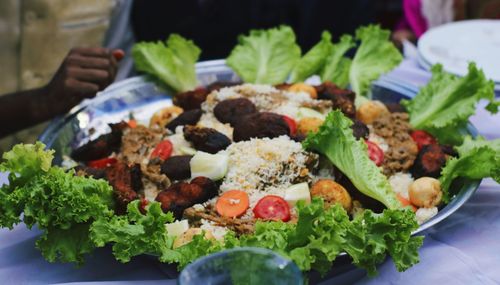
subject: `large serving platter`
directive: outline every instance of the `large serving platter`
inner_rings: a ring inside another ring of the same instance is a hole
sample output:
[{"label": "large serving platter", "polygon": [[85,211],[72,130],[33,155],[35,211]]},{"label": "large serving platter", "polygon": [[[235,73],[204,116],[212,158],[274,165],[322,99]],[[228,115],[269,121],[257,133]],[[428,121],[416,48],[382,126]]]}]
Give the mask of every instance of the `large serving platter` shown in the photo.
[{"label": "large serving platter", "polygon": [[[85,143],[89,140],[109,131],[108,123],[113,123],[128,119],[131,113],[138,122],[147,122],[154,112],[164,107],[172,105],[171,93],[158,87],[155,83],[148,78],[143,76],[135,77],[113,84],[93,99],[84,102],[76,107],[67,115],[54,120],[41,135],[39,139],[46,144],[48,148],[56,150],[54,162],[61,165],[64,156],[69,155],[72,149]],[[421,233],[440,222],[460,208],[474,193],[481,182],[477,180],[467,180],[454,184],[456,194],[450,203],[441,209],[437,215],[419,227],[413,234]],[[199,62],[196,67],[198,79],[201,85],[207,85],[217,81],[232,82],[239,82],[240,80],[233,71],[226,66],[224,60]],[[418,90],[413,88],[405,88],[380,79],[372,85],[372,98],[386,102],[398,102],[402,99],[407,99],[415,96]],[[477,131],[470,124],[468,132],[475,136]]]}]

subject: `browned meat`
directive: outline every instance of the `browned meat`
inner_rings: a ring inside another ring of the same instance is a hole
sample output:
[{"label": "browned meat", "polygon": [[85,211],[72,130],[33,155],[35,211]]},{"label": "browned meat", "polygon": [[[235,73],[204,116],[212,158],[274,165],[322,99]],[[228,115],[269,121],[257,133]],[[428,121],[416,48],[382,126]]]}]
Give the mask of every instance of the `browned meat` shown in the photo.
[{"label": "browned meat", "polygon": [[229,138],[223,134],[214,129],[210,128],[205,128],[193,126],[184,126],[184,138],[194,144],[195,149],[210,153],[216,153],[221,150],[223,150],[231,144],[231,142]]},{"label": "browned meat", "polygon": [[358,120],[355,120],[352,126],[350,127],[352,128],[354,137],[359,140],[361,138],[368,139],[369,135],[369,130],[367,126],[365,124]]},{"label": "browned meat", "polygon": [[416,144],[410,136],[411,131],[411,127],[409,123],[409,117],[407,113],[392,113],[389,115],[380,117],[375,120],[373,124],[373,127],[376,134],[384,138],[389,146],[389,150],[384,153],[384,160],[383,164],[384,174],[389,175],[402,171],[408,171],[412,166],[418,153],[418,148]]},{"label": "browned meat", "polygon": [[220,122],[225,123],[229,123],[233,125],[235,121],[236,121],[243,116],[250,114],[256,113],[257,111],[256,106],[249,100],[245,98],[237,98],[235,99],[231,99],[225,100],[217,104],[214,109],[214,115]]},{"label": "browned meat", "polygon": [[166,125],[166,128],[175,133],[175,129],[179,126],[190,125],[194,125],[198,122],[202,115],[202,113],[201,109],[195,109],[187,111],[186,111],[182,113],[177,117]]},{"label": "browned meat", "polygon": [[392,113],[401,113],[406,112],[406,110],[404,106],[399,103],[387,103],[385,104],[388,110]]},{"label": "browned meat", "polygon": [[263,137],[273,138],[278,137],[282,135],[290,135],[290,130],[288,125],[283,118],[283,117],[277,114],[268,112],[258,113],[252,114],[245,116],[236,122],[234,126],[233,136],[233,140],[236,142],[247,140],[251,138],[265,138]]},{"label": "browned meat", "polygon": [[355,93],[352,91],[347,89],[343,89],[330,82],[325,82],[320,85],[314,87],[318,94],[318,99],[329,100],[333,103],[333,109],[339,109],[347,116],[351,118],[355,118],[356,113],[356,109],[354,104],[355,98]]},{"label": "browned meat", "polygon": [[187,208],[199,203],[202,203],[215,196],[218,190],[216,184],[208,178],[204,177],[200,177],[193,179],[192,183],[182,182],[175,183],[157,195],[156,201],[160,202],[163,211],[166,212],[171,211],[177,218],[181,218],[184,210]]},{"label": "browned meat", "polygon": [[116,201],[118,205],[117,211],[123,213],[125,210],[128,203],[139,198],[139,196],[137,193],[142,187],[141,175],[140,168],[136,165],[132,167],[128,167],[125,163],[119,161],[119,162],[112,164],[110,167],[106,168],[106,179],[110,184],[113,188]]},{"label": "browned meat", "polygon": [[92,177],[96,179],[101,179],[106,177],[106,170],[104,169],[92,168],[85,165],[80,164],[74,168],[76,175],[79,176]]},{"label": "browned meat", "polygon": [[125,122],[121,122],[116,124],[110,124],[111,132],[100,136],[96,139],[72,151],[71,156],[74,160],[79,161],[90,161],[95,160],[109,156],[110,154],[119,150],[124,129],[128,127],[128,126]]},{"label": "browned meat", "polygon": [[282,84],[278,84],[274,86],[276,89],[281,90],[288,90],[288,88],[293,84],[285,83],[280,83]]},{"label": "browned meat", "polygon": [[207,97],[210,92],[207,88],[199,88],[194,90],[193,90],[176,94],[173,101],[175,105],[179,106],[186,111],[188,110],[199,109],[201,108],[201,104],[205,101]]},{"label": "browned meat", "polygon": [[442,168],[446,164],[446,160],[447,156],[443,151],[442,147],[438,145],[425,145],[420,151],[417,157],[413,166],[410,170],[414,178],[425,177],[423,176],[438,178],[440,174]]},{"label": "browned meat", "polygon": [[235,86],[241,84],[241,82],[231,82],[221,81],[217,81],[213,83],[212,83],[206,87],[210,92],[215,91],[217,91],[223,88],[228,87]]},{"label": "browned meat", "polygon": [[160,129],[156,129],[148,128],[139,124],[136,128],[130,129],[123,135],[121,149],[119,155],[119,159],[121,159],[128,163],[137,163],[139,164],[143,162],[144,158],[148,158],[149,153],[161,140],[166,130]]},{"label": "browned meat", "polygon": [[169,178],[172,180],[181,180],[190,178],[191,174],[190,169],[190,161],[193,156],[187,155],[180,156],[173,156],[168,159],[162,163],[161,168],[161,173],[165,174]]},{"label": "browned meat", "polygon": [[254,232],[256,219],[242,219],[221,217],[214,210],[208,207],[202,211],[198,211],[193,208],[189,208],[184,211],[184,216],[194,222],[204,219],[215,223],[215,225],[225,227],[235,232],[240,235],[243,234],[250,234]]}]

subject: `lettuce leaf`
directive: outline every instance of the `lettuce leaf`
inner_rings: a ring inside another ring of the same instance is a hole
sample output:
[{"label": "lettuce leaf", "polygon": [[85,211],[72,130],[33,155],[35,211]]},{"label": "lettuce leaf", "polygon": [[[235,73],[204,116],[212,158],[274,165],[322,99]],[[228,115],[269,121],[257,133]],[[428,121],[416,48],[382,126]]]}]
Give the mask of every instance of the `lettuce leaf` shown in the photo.
[{"label": "lettuce leaf", "polygon": [[475,113],[475,107],[479,100],[484,99],[491,101],[487,108],[491,113],[496,113],[498,109],[497,103],[494,102],[494,83],[486,79],[483,72],[477,68],[474,63],[469,63],[469,73],[464,77],[460,78],[445,72],[442,66],[438,64],[432,67],[432,78],[428,84],[420,90],[416,97],[411,100],[406,100],[401,103],[408,109],[410,117],[410,124],[416,129],[420,129],[428,131],[438,139],[440,143],[449,144],[460,144],[463,139],[465,129],[467,125],[469,117]]},{"label": "lettuce leaf", "polygon": [[278,28],[274,28],[266,30],[252,30],[248,36],[240,36],[238,40],[238,44],[232,51],[226,61],[227,65],[233,69],[242,79],[244,82],[262,84],[274,84],[283,83],[297,62],[299,61],[301,53],[300,48],[295,41],[296,39],[293,30],[287,26],[281,26]]},{"label": "lettuce leaf", "polygon": [[135,64],[137,70],[151,75],[162,83],[176,92],[188,91],[196,88],[198,84],[195,71],[195,64],[200,56],[201,51],[191,40],[187,40],[179,35],[171,34],[165,43],[160,41],[156,42],[141,42],[134,45],[132,50],[132,54]]},{"label": "lettuce leaf", "polygon": [[345,35],[341,37],[340,42],[333,45],[329,54],[326,58],[326,60],[320,75],[322,82],[329,81],[337,85],[342,88],[346,88],[349,83],[349,76],[350,66],[352,62],[351,59],[344,57],[345,53],[350,49],[354,47],[355,45],[353,38],[349,35]]},{"label": "lettuce leaf", "polygon": [[113,244],[112,249],[116,259],[122,262],[128,262],[134,256],[145,254],[151,254],[160,256],[160,260],[164,262],[180,262],[181,256],[173,250],[171,250],[173,243],[173,238],[168,235],[165,224],[174,221],[172,213],[163,213],[159,202],[151,202],[146,208],[146,214],[141,214],[139,207],[140,200],[136,200],[128,204],[127,209],[127,215],[119,216],[113,216],[110,220],[106,217],[102,217],[94,222],[90,228],[90,235],[91,239],[98,247],[102,247],[109,243]]},{"label": "lettuce leaf", "polygon": [[367,147],[363,141],[354,138],[351,127],[352,121],[343,115],[341,111],[336,110],[329,113],[325,121],[318,132],[309,135],[303,143],[303,148],[316,151],[324,155],[349,178],[356,188],[363,193],[383,203],[387,208],[392,209],[401,208],[401,204],[396,197],[386,177],[382,174],[380,170],[368,156]]},{"label": "lettuce leaf", "polygon": [[331,35],[328,31],[324,31],[321,37],[321,41],[311,48],[297,63],[291,72],[289,81],[293,83],[299,82],[303,82],[311,76],[317,74],[321,70],[323,66],[324,60],[330,53],[332,46],[331,39]]},{"label": "lettuce leaf", "polygon": [[472,179],[480,179],[488,177],[492,177],[496,182],[500,183],[500,139],[488,141],[481,137],[474,140],[469,136],[466,136],[462,145],[456,148],[458,154],[458,158],[452,158],[448,160],[445,166],[442,170],[440,180],[443,193],[443,200],[447,203],[450,199],[450,186],[454,179],[461,177]]},{"label": "lettuce leaf", "polygon": [[114,213],[110,209],[114,206],[113,193],[111,186],[105,181],[75,176],[74,171],[66,172],[58,167],[51,167],[53,151],[44,151],[45,146],[41,143],[33,145],[17,145],[11,151],[4,154],[5,161],[0,165],[0,169],[10,172],[8,185],[3,185],[0,189],[0,227],[12,228],[14,224],[21,222],[21,214],[23,213],[22,221],[30,228],[36,225],[43,233],[41,237],[37,242],[37,246],[47,260],[52,262],[58,260],[65,262],[75,262],[82,263],[84,259],[84,254],[91,252],[95,246],[90,241],[88,235],[88,229],[91,222],[103,216],[110,217]]},{"label": "lettuce leaf", "polygon": [[402,56],[399,51],[389,39],[390,35],[390,31],[381,29],[378,25],[361,26],[356,32],[356,39],[361,42],[352,61],[349,74],[349,81],[354,92],[359,96],[367,96],[370,90],[371,83],[385,73],[390,71],[402,61]]}]

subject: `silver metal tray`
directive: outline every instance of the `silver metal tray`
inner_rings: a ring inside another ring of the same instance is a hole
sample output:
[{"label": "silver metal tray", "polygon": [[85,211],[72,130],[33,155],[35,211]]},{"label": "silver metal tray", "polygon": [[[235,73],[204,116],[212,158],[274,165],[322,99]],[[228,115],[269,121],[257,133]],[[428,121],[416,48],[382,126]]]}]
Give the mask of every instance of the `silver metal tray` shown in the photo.
[{"label": "silver metal tray", "polygon": [[[109,131],[107,124],[127,119],[132,111],[138,121],[147,121],[153,112],[166,106],[172,105],[171,94],[161,89],[145,76],[141,76],[128,79],[111,85],[94,99],[86,101],[76,107],[66,116],[55,119],[41,135],[39,139],[56,152],[55,163],[61,164],[63,155],[69,155],[72,149],[85,143],[90,139]],[[480,184],[480,180],[465,180],[454,184],[456,195],[449,204],[440,209],[437,215],[419,227],[413,234],[421,233],[444,219],[453,213],[465,203],[474,193]],[[197,76],[201,85],[207,85],[216,81],[236,82],[241,80],[226,66],[224,60],[204,61],[197,64]],[[372,92],[373,98],[386,102],[398,102],[404,98],[412,98],[419,90],[409,86],[405,88],[380,79],[372,85]],[[478,131],[470,124],[467,132],[475,136]],[[92,135],[88,134],[92,128]]]}]

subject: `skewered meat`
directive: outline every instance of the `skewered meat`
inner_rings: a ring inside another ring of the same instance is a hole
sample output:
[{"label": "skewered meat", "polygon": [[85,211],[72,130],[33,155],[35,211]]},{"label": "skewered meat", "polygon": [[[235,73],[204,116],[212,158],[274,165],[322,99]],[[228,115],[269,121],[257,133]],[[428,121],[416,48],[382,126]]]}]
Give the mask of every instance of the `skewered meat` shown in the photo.
[{"label": "skewered meat", "polygon": [[414,178],[425,177],[430,177],[439,178],[442,167],[446,164],[446,159],[447,155],[443,151],[440,145],[433,144],[424,146],[418,154],[413,166],[410,170]]},{"label": "skewered meat", "polygon": [[355,118],[356,113],[356,109],[354,104],[355,98],[355,93],[350,90],[340,88],[336,85],[330,82],[325,82],[320,85],[315,86],[319,99],[330,100],[333,104],[333,109],[339,109],[347,116],[351,118]]},{"label": "skewered meat", "polygon": [[156,200],[161,203],[161,207],[164,212],[171,211],[176,217],[180,219],[185,209],[199,203],[202,203],[213,197],[217,194],[217,187],[215,183],[206,177],[196,177],[191,183],[181,182],[175,183],[157,195]]},{"label": "skewered meat", "polygon": [[109,156],[113,152],[115,152],[119,150],[121,143],[121,139],[123,134],[123,130],[128,127],[127,123],[122,122],[115,124],[110,124],[111,132],[100,136],[96,139],[91,141],[80,147],[72,151],[71,156],[74,160],[79,161],[90,161],[95,160]]},{"label": "skewered meat", "polygon": [[166,128],[173,132],[175,132],[176,127],[180,126],[189,125],[194,125],[198,122],[201,117],[202,113],[201,109],[194,109],[192,110],[186,111],[182,113],[173,120],[166,125]]},{"label": "skewered meat", "polygon": [[234,127],[233,136],[233,140],[236,142],[247,140],[251,138],[265,138],[263,137],[273,138],[278,137],[282,135],[289,135],[290,131],[289,127],[283,117],[277,114],[268,112],[264,112],[260,113],[256,113],[248,115],[243,117],[235,123]]},{"label": "skewered meat", "polygon": [[237,98],[235,99],[230,99],[222,101],[216,105],[213,111],[215,116],[220,122],[224,123],[228,123],[232,125],[237,120],[242,116],[255,113],[257,112],[256,106],[249,100],[245,98]]},{"label": "skewered meat", "polygon": [[195,149],[214,154],[228,147],[232,143],[228,137],[214,129],[210,128],[206,128],[191,126],[184,126],[184,136],[186,140],[190,141],[194,145]]},{"label": "skewered meat", "polygon": [[165,174],[172,180],[181,180],[190,178],[191,174],[190,167],[189,163],[192,157],[193,156],[187,155],[183,155],[179,156],[173,156],[168,159],[162,163],[161,168],[161,173]]}]

